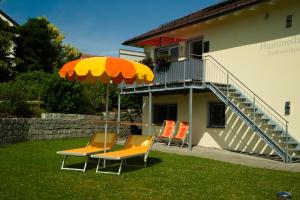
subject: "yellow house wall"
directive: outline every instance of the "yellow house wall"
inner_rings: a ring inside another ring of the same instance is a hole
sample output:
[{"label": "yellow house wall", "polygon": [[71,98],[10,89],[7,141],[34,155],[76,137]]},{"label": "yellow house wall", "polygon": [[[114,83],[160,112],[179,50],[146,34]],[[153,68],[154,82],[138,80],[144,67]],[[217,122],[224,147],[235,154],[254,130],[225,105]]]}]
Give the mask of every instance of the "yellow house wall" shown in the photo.
[{"label": "yellow house wall", "polygon": [[[300,85],[299,75],[300,71],[300,1],[296,0],[280,0],[272,4],[264,3],[250,8],[246,8],[241,12],[232,13],[220,18],[213,19],[208,22],[190,26],[174,32],[174,36],[182,38],[187,38],[187,41],[179,43],[180,49],[179,56],[184,57],[188,54],[188,40],[202,37],[204,41],[210,41],[210,52],[207,54],[211,55],[230,71],[273,108],[289,121],[289,133],[300,141],[300,102],[300,94],[297,87]],[[289,116],[284,116],[284,105],[286,101],[291,101],[291,112]],[[291,28],[285,28],[286,15],[293,14],[293,23]],[[154,48],[147,47],[147,51],[153,56]]]},{"label": "yellow house wall", "polygon": [[[218,98],[213,93],[207,92],[205,93],[195,93],[193,96],[193,108],[192,137],[193,145],[198,145],[206,147],[211,147],[241,151],[267,154],[272,153],[271,149],[253,133],[250,128],[246,125],[233,113],[228,108],[226,111],[226,124],[225,128],[207,128],[208,103],[213,102],[219,102]],[[153,104],[177,104],[177,120],[188,121],[188,103],[189,95],[177,94],[175,95],[153,96],[152,101]],[[144,97],[143,112],[143,121],[148,123],[148,97]],[[159,133],[160,126],[156,126],[152,128],[151,134]],[[148,133],[148,127],[144,126],[143,130],[144,135]]]},{"label": "yellow house wall", "polygon": [[[234,74],[243,82],[283,116],[284,116],[284,105],[286,101],[291,101],[291,114],[285,117],[289,122],[289,132],[300,142],[300,94],[298,88],[300,81],[299,77],[300,71],[300,1],[290,1],[279,1],[279,3],[274,5],[266,5],[253,11],[249,11],[239,17],[232,16],[222,22],[218,22],[215,26],[213,23],[203,32],[204,40],[210,41],[210,54]],[[286,16],[292,14],[293,16],[293,23],[291,28],[286,28],[285,25]],[[269,15],[268,19],[264,18],[267,12]]]}]

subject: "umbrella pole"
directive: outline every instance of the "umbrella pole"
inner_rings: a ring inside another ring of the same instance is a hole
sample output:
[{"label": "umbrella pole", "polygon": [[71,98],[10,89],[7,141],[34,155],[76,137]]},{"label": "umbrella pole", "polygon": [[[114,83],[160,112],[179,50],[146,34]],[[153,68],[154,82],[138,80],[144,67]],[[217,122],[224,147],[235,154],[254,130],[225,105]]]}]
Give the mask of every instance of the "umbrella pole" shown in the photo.
[{"label": "umbrella pole", "polygon": [[107,147],[106,143],[107,141],[107,137],[108,121],[108,111],[109,95],[109,83],[107,83],[106,86],[106,112],[105,117],[106,115],[105,120],[105,136],[104,141],[105,139],[104,144],[104,152],[106,152],[106,145]]},{"label": "umbrella pole", "polygon": [[[104,153],[106,152],[106,148],[107,144],[106,145],[107,140],[107,136],[108,122],[108,105],[109,101],[108,103],[109,99],[109,83],[107,83],[106,86],[106,106],[105,121],[105,128],[104,143]],[[103,163],[103,168],[107,167],[106,166],[106,160],[104,160]]]}]

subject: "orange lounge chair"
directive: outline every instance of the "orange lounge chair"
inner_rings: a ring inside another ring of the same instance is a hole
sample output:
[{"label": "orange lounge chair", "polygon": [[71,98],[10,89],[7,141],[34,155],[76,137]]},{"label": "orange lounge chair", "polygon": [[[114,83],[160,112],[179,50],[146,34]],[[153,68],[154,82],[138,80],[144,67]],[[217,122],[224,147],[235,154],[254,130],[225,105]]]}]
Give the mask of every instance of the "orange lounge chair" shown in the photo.
[{"label": "orange lounge chair", "polygon": [[188,122],[184,122],[181,121],[176,123],[179,123],[179,128],[178,126],[177,134],[174,136],[170,137],[168,144],[168,148],[169,147],[171,142],[174,141],[180,141],[182,142],[181,147],[182,148],[187,136],[189,133],[189,124]]},{"label": "orange lounge chair", "polygon": [[[105,135],[104,133],[96,133],[92,135],[92,136],[86,147],[81,148],[58,151],[57,154],[65,155],[60,169],[71,170],[81,171],[85,172],[87,165],[88,160],[90,155],[102,152],[104,151],[104,147]],[[65,162],[68,156],[86,157],[86,160],[83,169],[65,167]],[[107,133],[106,140],[106,149],[107,151],[111,150],[114,145],[116,144],[117,140],[117,134],[115,133]]]},{"label": "orange lounge chair", "polygon": [[[154,141],[154,136],[131,135],[127,138],[127,139],[124,146],[122,150],[107,152],[108,153],[95,154],[90,157],[94,158],[98,158],[98,164],[96,170],[97,173],[101,173],[114,174],[120,175],[122,167],[123,161],[124,161],[126,165],[126,159],[135,157],[144,156],[144,167],[146,167],[146,163],[148,155],[151,149],[152,145]],[[101,171],[99,170],[100,160],[103,159],[104,161],[104,167],[102,168],[105,168],[105,161],[108,160],[115,160],[120,161],[120,164],[118,172],[105,171]]]},{"label": "orange lounge chair", "polygon": [[175,128],[175,121],[171,120],[164,120],[162,127],[160,129],[160,135],[156,137],[156,141],[160,141],[164,139],[168,139],[168,140],[172,137],[173,137],[174,132]]}]

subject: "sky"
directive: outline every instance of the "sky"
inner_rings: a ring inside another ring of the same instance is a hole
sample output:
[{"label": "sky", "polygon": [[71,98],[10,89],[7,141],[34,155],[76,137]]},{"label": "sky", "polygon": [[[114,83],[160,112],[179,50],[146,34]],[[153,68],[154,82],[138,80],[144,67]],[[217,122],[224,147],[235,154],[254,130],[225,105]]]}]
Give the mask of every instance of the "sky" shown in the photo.
[{"label": "sky", "polygon": [[186,15],[201,9],[218,1],[218,0],[124,0],[0,0],[0,9],[21,25],[25,23],[28,18],[43,16],[47,17],[49,21],[58,27],[65,37],[64,42],[78,48],[81,52],[95,55],[118,56],[119,49],[142,50],[136,48],[122,45],[122,42],[157,27],[162,24]]}]

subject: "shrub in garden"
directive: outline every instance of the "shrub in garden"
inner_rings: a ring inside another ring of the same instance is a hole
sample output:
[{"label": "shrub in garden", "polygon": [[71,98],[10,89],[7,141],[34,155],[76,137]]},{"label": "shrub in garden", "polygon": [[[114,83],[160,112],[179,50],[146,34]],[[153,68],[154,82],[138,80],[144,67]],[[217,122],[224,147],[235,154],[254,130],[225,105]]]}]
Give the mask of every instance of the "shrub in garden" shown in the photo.
[{"label": "shrub in garden", "polygon": [[21,83],[19,82],[15,82],[9,81],[11,82],[2,83],[0,86],[0,97],[1,101],[0,106],[0,110],[2,117],[7,117],[11,116],[16,117],[16,116],[21,117],[31,117],[33,113],[30,110],[28,104],[26,103],[27,99],[27,95],[28,93]]},{"label": "shrub in garden", "polygon": [[59,78],[61,77],[56,76],[48,82],[44,89],[42,96],[44,103],[45,109],[50,112],[72,113],[85,114],[93,113],[93,109],[87,98],[84,94],[84,85],[74,81],[69,81]]}]

